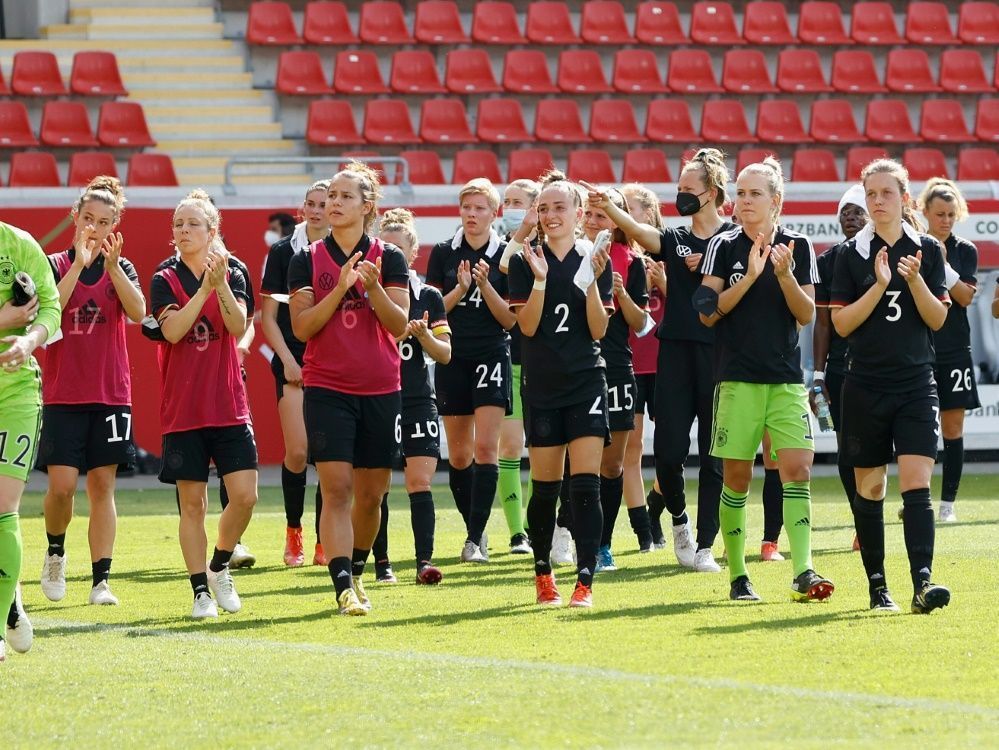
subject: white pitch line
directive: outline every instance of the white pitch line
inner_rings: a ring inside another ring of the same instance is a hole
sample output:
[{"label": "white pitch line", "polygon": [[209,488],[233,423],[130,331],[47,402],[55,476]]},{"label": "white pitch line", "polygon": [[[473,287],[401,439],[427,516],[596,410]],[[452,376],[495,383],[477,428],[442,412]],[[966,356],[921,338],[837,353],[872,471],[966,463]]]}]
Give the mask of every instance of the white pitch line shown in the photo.
[{"label": "white pitch line", "polygon": [[114,632],[143,637],[156,637],[270,651],[294,651],[327,655],[384,658],[467,668],[510,670],[522,673],[527,670],[565,677],[640,683],[647,687],[666,686],[693,687],[710,690],[750,691],[775,696],[860,704],[868,708],[885,707],[906,710],[937,711],[999,719],[999,709],[953,701],[941,701],[930,698],[915,698],[756,683],[726,678],[713,678],[677,675],[644,674],[606,668],[431,652],[397,651],[340,645],[277,641],[146,628],[124,625],[79,622],[44,619],[35,621],[36,630],[42,633],[47,629],[59,628],[84,632]]}]

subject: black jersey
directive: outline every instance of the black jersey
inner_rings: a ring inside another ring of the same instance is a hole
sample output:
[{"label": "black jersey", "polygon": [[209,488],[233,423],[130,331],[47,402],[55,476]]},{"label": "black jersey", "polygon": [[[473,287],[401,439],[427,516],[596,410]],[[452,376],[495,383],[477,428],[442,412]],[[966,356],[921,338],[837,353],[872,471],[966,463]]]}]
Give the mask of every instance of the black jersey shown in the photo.
[{"label": "black jersey", "polygon": [[[422,345],[416,337],[411,336],[399,342],[402,397],[402,420],[405,425],[430,418],[435,414],[434,393],[427,362]],[[411,276],[410,283],[410,299],[409,320],[421,320],[424,313],[428,314],[428,328],[432,334],[450,333],[441,292]]]},{"label": "black jersey", "polygon": [[[534,335],[522,337],[523,398],[530,405],[549,409],[567,406],[595,398],[605,391],[605,362],[601,354],[600,343],[592,339],[586,317],[586,294],[575,285],[573,280],[583,257],[572,249],[561,262],[545,245],[543,249],[548,266],[544,304],[540,324]],[[531,293],[534,281],[533,273],[521,255],[515,255],[511,260],[509,272],[511,307],[525,304]],[[608,312],[613,312],[613,284],[611,264],[609,262],[597,281],[600,298]]]},{"label": "black jersey", "polygon": [[[409,268],[403,252],[397,246],[384,242],[380,282],[384,288],[407,289],[409,282]],[[300,252],[294,254],[290,262],[287,277],[288,287],[292,292],[313,287],[313,257],[311,252]],[[323,241],[326,250],[337,265],[342,267],[347,261],[349,256],[359,251],[364,259],[371,246],[371,239],[367,234],[363,234],[358,243],[348,255],[338,245],[332,235],[327,235]]]},{"label": "black jersey", "polygon": [[[88,286],[92,286],[99,282],[105,272],[105,259],[103,254],[98,254],[89,267],[83,269],[79,277],[79,282]],[[119,257],[119,266],[133,285],[141,289],[138,275],[133,264],[124,257]],[[57,283],[62,279],[57,267],[57,254],[48,256],[49,263],[52,269],[54,278]],[[65,251],[71,263],[75,260],[76,253],[75,249],[71,248]]]},{"label": "black jersey", "polygon": [[[452,331],[452,344],[453,356],[468,359],[488,357],[508,349],[509,339],[507,332],[493,316],[481,294],[474,279],[466,294],[447,315]],[[463,235],[455,248],[455,240],[448,240],[435,245],[429,257],[426,278],[427,283],[441,291],[445,296],[457,286],[458,264],[463,261],[468,261],[472,267],[480,260],[484,260],[490,265],[489,282],[504,300],[508,295],[508,277],[499,270],[499,263],[506,243],[493,234],[489,244],[479,250],[473,249]]]},{"label": "black jersey", "polygon": [[[168,282],[159,272],[168,268],[173,270],[186,294],[190,297],[194,296],[200,287],[203,274],[196,276],[178,256],[173,256],[160,264],[152,280],[151,289],[151,308],[154,316],[158,318],[169,307],[184,307],[176,297]],[[252,293],[248,286],[248,275],[241,272],[230,263],[230,270],[228,284],[235,298],[245,301],[248,319],[252,312]]]},{"label": "black jersey", "polygon": [[[600,342],[602,354],[605,360],[609,378],[633,373],[632,350],[630,344],[630,328],[624,318],[622,310],[618,307],[610,319],[606,335]],[[642,258],[629,254],[629,263],[627,269],[612,268],[613,271],[620,273],[623,277],[626,291],[638,307],[647,309],[649,297],[645,268]]]},{"label": "black jersey", "polygon": [[[931,237],[920,234],[906,224],[906,230],[894,246],[887,249],[891,278],[887,288],[870,315],[849,337],[848,374],[882,391],[901,392],[916,389],[932,382],[935,357],[932,332],[920,316],[907,282],[897,271],[899,259],[922,250],[920,273],[932,294],[942,301],[950,301],[945,284],[943,255],[939,243]],[[876,255],[886,244],[869,225],[854,238],[847,242],[836,264],[830,302],[831,308],[844,307],[861,298],[876,282],[874,266]]]},{"label": "black jersey", "polygon": [[[292,241],[293,235],[287,235],[271,246],[265,261],[260,292],[265,296],[276,294],[289,294],[288,271],[292,258],[296,252]],[[301,361],[305,351],[305,343],[295,337],[292,329],[289,303],[279,302],[275,320],[287,346],[297,360]]]},{"label": "black jersey", "polygon": [[[660,259],[664,262],[667,278],[667,296],[662,320],[655,333],[658,339],[698,341],[712,344],[715,340],[715,330],[703,325],[691,303],[691,298],[702,282],[703,276],[701,270],[689,271],[684,260],[692,254],[705,254],[711,238],[703,239],[694,235],[690,227],[663,228],[660,237]],[[735,225],[725,221],[714,236],[731,230]]]},{"label": "black jersey", "polygon": [[[820,281],[815,286],[815,302],[817,307],[829,307],[835,267],[837,259],[845,246],[845,242],[829,248],[815,259]],[[848,349],[848,341],[840,336],[832,325],[827,359],[825,363],[816,363],[816,369],[822,369],[827,372],[839,374],[844,374],[846,370],[846,360]]]},{"label": "black jersey", "polygon": [[[970,351],[970,329],[967,308],[955,303],[950,306],[943,328],[934,333],[934,344],[937,361],[946,363],[958,359],[965,358]],[[973,285],[977,285],[978,252],[976,246],[970,242],[951,234],[944,244],[947,252],[946,261],[960,277],[961,281]]]},{"label": "black jersey", "polygon": [[[787,304],[772,264],[768,259],[760,275],[735,307],[716,323],[716,380],[767,383],[802,383],[798,323]],[[740,226],[712,237],[702,262],[701,273],[723,279],[723,291],[744,278],[753,241]],[[806,236],[777,226],[773,244],[794,242],[792,268],[793,276],[801,287],[815,284],[818,280],[812,244]]]}]

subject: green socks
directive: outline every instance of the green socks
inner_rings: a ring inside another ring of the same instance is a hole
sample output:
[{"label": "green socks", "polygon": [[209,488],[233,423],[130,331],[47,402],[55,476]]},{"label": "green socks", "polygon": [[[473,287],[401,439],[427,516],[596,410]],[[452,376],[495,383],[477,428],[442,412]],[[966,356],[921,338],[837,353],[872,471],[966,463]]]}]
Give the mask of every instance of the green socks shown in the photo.
[{"label": "green socks", "polygon": [[19,518],[17,513],[0,514],[0,615],[4,621],[14,599],[20,573],[22,557],[22,543],[19,525]]},{"label": "green socks", "polygon": [[788,482],[783,485],[784,500],[783,509],[784,527],[789,539],[794,575],[796,577],[808,569],[813,569],[811,554],[810,532],[811,528],[810,523],[811,504],[810,499],[810,484],[806,482]]},{"label": "green socks", "polygon": [[720,527],[728,560],[730,576],[730,581],[734,581],[738,577],[747,575],[745,559],[746,528],[746,504],[748,492],[738,493],[732,490],[727,486],[723,486],[720,500],[719,515]]},{"label": "green socks", "polygon": [[498,487],[502,507],[511,536],[525,533],[524,522],[523,496],[521,483],[520,460],[499,458],[499,472]]}]

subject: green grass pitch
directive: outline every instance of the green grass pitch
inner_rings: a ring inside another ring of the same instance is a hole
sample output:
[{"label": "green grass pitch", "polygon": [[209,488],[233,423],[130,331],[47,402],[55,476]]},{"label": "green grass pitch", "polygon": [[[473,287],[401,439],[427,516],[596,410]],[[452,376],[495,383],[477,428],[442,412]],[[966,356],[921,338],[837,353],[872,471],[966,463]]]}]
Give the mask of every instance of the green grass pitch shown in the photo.
[{"label": "green grass pitch", "polygon": [[[189,621],[191,597],[178,544],[172,493],[160,490],[120,493],[118,539],[111,581],[121,607],[87,607],[90,577],[85,518],[77,518],[68,533],[69,587],[63,602],[49,603],[37,584],[45,545],[40,496],[28,495],[23,504],[25,601],[36,628],[35,646],[28,655],[11,654],[0,670],[0,748],[61,748],[569,747],[995,747],[999,733],[997,523],[999,519],[999,477],[968,475],[962,484],[958,524],[938,528],[934,578],[953,589],[952,605],[927,617],[907,614],[911,593],[895,491],[887,503],[888,581],[905,614],[876,616],[870,613],[860,556],[849,551],[853,525],[835,478],[814,481],[816,568],[838,585],[828,603],[803,605],[789,602],[790,562],[764,564],[751,556],[750,574],[764,601],[756,606],[729,602],[727,576],[681,572],[670,549],[640,556],[623,512],[614,541],[620,571],[597,576],[594,610],[542,610],[535,605],[530,558],[508,555],[503,514],[495,509],[490,525],[492,563],[477,568],[457,562],[464,531],[446,489],[438,488],[437,561],[446,576],[440,588],[417,587],[413,582],[412,542],[405,494],[393,490],[390,543],[399,585],[367,584],[375,610],[366,618],[338,617],[325,568],[285,569],[281,561],[284,522],[279,489],[265,488],[245,540],[258,557],[257,567],[235,573],[244,611],[205,624]],[[750,538],[758,538],[762,513],[757,480],[750,503]],[[557,572],[565,601],[571,592],[572,573],[564,567]]]}]

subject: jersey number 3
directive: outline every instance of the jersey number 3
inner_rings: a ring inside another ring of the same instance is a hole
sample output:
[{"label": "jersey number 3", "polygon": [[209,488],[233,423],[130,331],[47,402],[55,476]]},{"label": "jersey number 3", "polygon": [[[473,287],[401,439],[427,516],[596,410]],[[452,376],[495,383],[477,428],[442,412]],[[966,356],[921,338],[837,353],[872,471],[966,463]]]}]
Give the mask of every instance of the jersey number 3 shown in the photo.
[{"label": "jersey number 3", "polygon": [[887,291],[888,301],[888,306],[889,312],[886,314],[885,319],[890,322],[897,322],[902,317],[902,309],[898,303],[898,299],[901,294],[901,291]]}]

